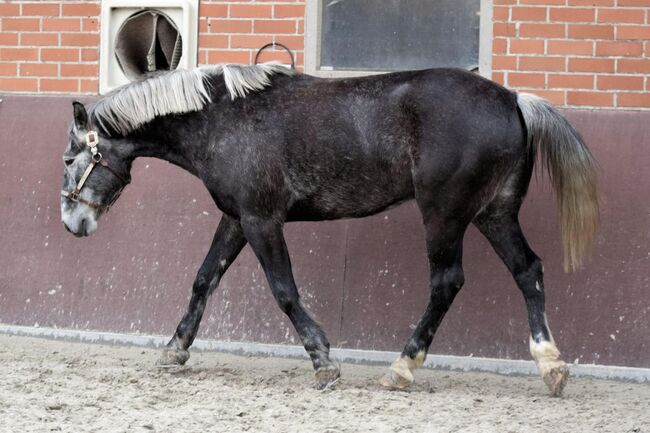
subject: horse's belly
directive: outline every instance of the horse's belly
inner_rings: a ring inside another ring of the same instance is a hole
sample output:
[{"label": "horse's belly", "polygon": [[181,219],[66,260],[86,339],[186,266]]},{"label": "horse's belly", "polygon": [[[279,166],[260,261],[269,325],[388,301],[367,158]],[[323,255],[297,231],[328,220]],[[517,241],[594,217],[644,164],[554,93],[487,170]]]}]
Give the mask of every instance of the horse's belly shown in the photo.
[{"label": "horse's belly", "polygon": [[345,218],[357,218],[372,215],[399,204],[413,198],[413,189],[409,182],[405,185],[391,185],[391,187],[384,187],[384,185],[377,185],[373,187],[363,187],[351,188],[349,184],[344,188],[331,187],[307,196],[298,197],[290,204],[286,218],[291,221],[308,221],[329,220]]},{"label": "horse's belly", "polygon": [[412,170],[412,162],[409,151],[408,140],[402,140],[386,140],[374,142],[347,142],[343,148],[338,148],[333,144],[323,144],[315,148],[322,153],[307,159],[291,161],[288,178],[291,191],[291,199],[288,211],[288,217],[293,220],[325,220],[362,217],[374,214],[414,197]]}]

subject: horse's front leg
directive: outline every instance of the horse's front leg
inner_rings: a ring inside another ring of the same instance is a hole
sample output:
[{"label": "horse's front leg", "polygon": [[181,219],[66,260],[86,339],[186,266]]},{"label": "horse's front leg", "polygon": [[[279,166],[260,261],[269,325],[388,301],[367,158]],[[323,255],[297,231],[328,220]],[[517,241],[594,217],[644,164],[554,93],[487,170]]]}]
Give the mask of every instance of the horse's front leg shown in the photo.
[{"label": "horse's front leg", "polygon": [[264,270],[273,294],[282,311],[289,317],[313,363],[317,380],[317,388],[323,389],[338,379],[340,374],[338,365],[331,361],[329,357],[329,343],[323,330],[309,314],[300,301],[299,294],[294,280],[289,256],[282,229],[282,224],[274,220],[255,217],[242,217],[241,223],[246,237],[261,264]]},{"label": "horse's front leg", "polygon": [[187,310],[179,324],[174,335],[164,350],[158,362],[159,365],[183,365],[189,358],[188,349],[195,339],[206,304],[210,295],[218,285],[221,278],[230,265],[235,259],[246,243],[240,223],[227,215],[223,215],[213,239],[211,247],[198,272],[193,285],[192,294]]}]

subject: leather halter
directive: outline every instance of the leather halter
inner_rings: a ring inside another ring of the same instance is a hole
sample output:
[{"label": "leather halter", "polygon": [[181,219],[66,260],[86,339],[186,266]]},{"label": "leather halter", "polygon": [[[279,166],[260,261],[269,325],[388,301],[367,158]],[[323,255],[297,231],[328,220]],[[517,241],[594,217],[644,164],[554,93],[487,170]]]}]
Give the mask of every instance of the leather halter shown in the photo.
[{"label": "leather halter", "polygon": [[[68,191],[62,190],[61,195],[74,202],[79,202],[95,209],[100,209],[105,208],[106,212],[119,197],[122,191],[130,182],[130,174],[125,178],[109,166],[107,162],[103,159],[102,154],[98,151],[97,146],[99,142],[99,138],[96,131],[91,130],[86,135],[86,143],[91,151],[91,161],[73,191]],[[122,186],[113,196],[110,202],[106,205],[84,199],[80,197],[80,192],[93,169],[98,165],[98,164],[107,169],[122,182]]]}]

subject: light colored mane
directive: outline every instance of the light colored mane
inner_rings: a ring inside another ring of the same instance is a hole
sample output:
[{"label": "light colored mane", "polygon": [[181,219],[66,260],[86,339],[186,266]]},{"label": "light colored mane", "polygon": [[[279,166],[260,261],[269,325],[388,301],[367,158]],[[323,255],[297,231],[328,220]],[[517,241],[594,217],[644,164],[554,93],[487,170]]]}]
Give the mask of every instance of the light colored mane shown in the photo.
[{"label": "light colored mane", "polygon": [[270,84],[270,76],[277,74],[291,75],[292,71],[277,63],[265,63],[249,66],[229,64],[204,66],[191,70],[176,70],[153,76],[137,82],[130,83],[115,90],[92,106],[89,111],[92,118],[104,129],[126,135],[159,116],[186,113],[200,110],[211,101],[209,91],[209,78],[222,75],[232,101],[239,97],[244,98],[248,93],[261,90]]}]

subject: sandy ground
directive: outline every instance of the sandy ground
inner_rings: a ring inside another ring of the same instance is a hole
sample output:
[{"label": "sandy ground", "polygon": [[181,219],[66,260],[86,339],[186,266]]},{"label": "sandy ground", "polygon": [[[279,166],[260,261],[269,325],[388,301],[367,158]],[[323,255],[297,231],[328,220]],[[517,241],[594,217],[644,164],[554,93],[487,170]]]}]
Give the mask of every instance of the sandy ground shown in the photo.
[{"label": "sandy ground", "polygon": [[334,389],[319,392],[312,387],[313,375],[308,361],[241,357],[217,353],[193,353],[187,366],[161,370],[153,365],[159,353],[152,349],[73,343],[0,335],[0,432],[229,432],[316,432],[320,433],[355,432],[590,432],[650,432],[650,385],[623,383],[589,379],[572,379],[562,399],[547,397],[545,387],[540,378],[499,376],[491,374],[420,370],[412,389],[406,392],[381,390],[377,382],[387,367],[342,365],[343,378]]}]

